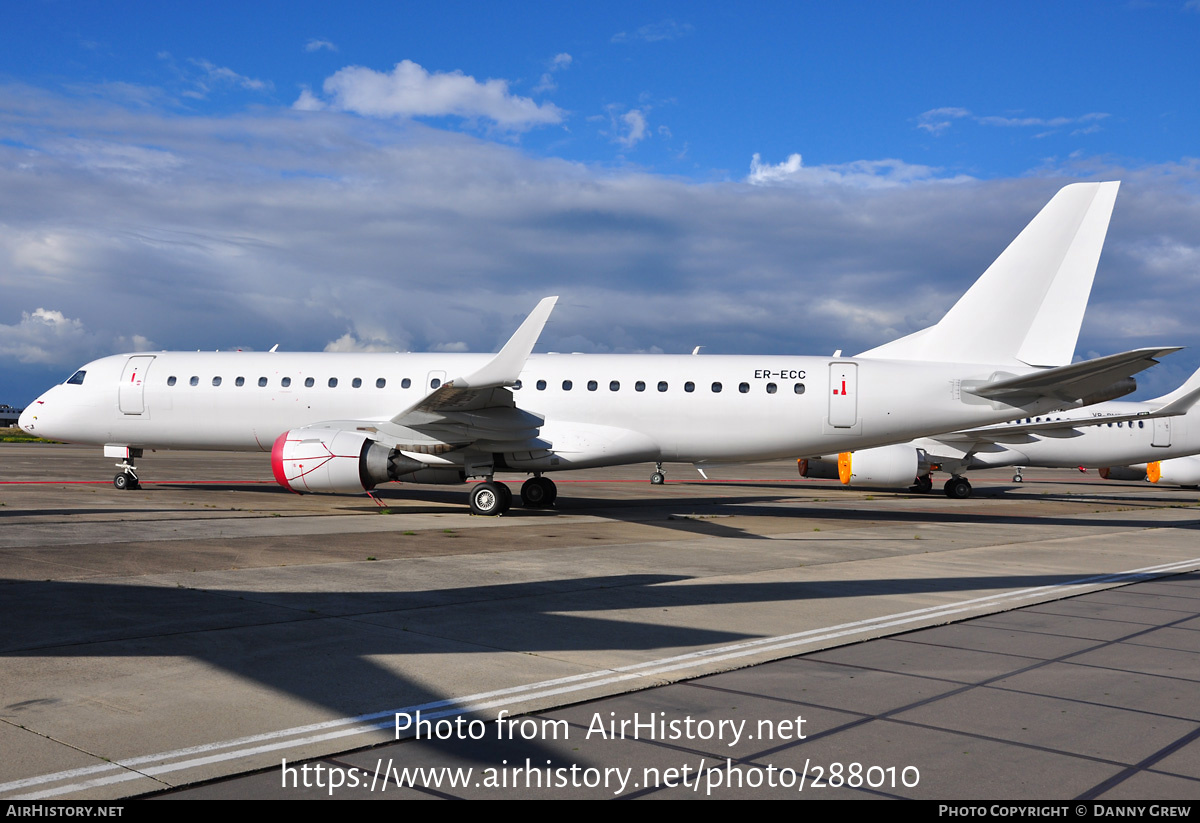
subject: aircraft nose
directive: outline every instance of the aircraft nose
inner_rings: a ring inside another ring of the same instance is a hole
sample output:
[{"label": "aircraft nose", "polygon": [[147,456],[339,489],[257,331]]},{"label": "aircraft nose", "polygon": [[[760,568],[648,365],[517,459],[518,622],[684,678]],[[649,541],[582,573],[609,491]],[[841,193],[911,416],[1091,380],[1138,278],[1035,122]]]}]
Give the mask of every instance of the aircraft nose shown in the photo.
[{"label": "aircraft nose", "polygon": [[18,426],[23,430],[31,432],[35,430],[38,411],[45,403],[40,398],[21,412],[18,421]]}]

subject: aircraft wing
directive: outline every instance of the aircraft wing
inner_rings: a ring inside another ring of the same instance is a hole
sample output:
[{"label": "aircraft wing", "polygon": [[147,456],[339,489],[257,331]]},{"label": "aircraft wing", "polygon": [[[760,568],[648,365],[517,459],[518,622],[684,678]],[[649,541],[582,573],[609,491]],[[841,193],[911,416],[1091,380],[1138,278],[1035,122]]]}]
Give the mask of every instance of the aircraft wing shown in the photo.
[{"label": "aircraft wing", "polygon": [[394,416],[389,423],[378,425],[378,433],[402,448],[405,440],[414,440],[412,433],[431,440],[458,446],[477,444],[485,450],[546,448],[537,437],[543,418],[516,408],[510,387],[515,384],[557,301],[558,297],[548,297],[541,300],[496,356],[481,368],[470,374],[449,380],[417,403]]},{"label": "aircraft wing", "polygon": [[1012,402],[1022,397],[1052,397],[1070,403],[1103,390],[1114,383],[1150,367],[1158,362],[1155,358],[1178,351],[1181,347],[1144,348],[1047,369],[1030,374],[972,386],[963,385],[963,390],[985,398]]}]

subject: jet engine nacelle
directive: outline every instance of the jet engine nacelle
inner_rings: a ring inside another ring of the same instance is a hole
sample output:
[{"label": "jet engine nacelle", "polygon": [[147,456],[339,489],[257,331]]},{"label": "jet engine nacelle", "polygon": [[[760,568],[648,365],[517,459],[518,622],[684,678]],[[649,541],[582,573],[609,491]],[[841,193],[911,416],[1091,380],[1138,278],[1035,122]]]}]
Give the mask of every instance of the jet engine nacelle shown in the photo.
[{"label": "jet engine nacelle", "polygon": [[362,432],[336,429],[303,428],[288,431],[275,440],[271,455],[272,471],[278,483],[295,492],[362,493],[375,488],[378,484],[409,476],[417,482],[449,483],[462,481],[461,472],[456,468],[448,470],[432,469],[422,462],[406,456],[397,450],[373,440]]},{"label": "jet engine nacelle", "polygon": [[839,479],[837,461],[823,458],[805,458],[797,460],[797,465],[800,476],[812,479]]},{"label": "jet engine nacelle", "polygon": [[1166,485],[1193,486],[1200,485],[1200,457],[1194,456],[1188,456],[1179,458],[1168,459],[1147,464],[1146,476],[1149,481],[1157,484]]},{"label": "jet engine nacelle", "polygon": [[923,451],[908,445],[899,444],[851,452],[840,453],[838,460],[838,476],[843,484],[849,486],[906,487],[911,486],[919,475],[928,473],[930,468]]},{"label": "jet engine nacelle", "polygon": [[1145,470],[1122,466],[1110,467],[1101,468],[1097,471],[1103,479],[1117,481],[1141,481],[1147,479],[1147,474]]},{"label": "jet engine nacelle", "polygon": [[1137,387],[1136,379],[1132,377],[1125,377],[1102,389],[1080,399],[1079,406],[1087,406],[1121,397],[1136,391]]}]

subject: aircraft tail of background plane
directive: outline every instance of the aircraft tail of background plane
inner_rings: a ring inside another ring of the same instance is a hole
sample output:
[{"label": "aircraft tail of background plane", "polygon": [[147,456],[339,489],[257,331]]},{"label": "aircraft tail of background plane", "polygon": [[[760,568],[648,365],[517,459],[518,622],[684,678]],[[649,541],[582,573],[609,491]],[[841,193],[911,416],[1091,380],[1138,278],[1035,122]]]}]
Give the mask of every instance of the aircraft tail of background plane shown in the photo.
[{"label": "aircraft tail of background plane", "polygon": [[1038,367],[1061,366],[1071,362],[1120,182],[1070,184],[1060,190],[936,325],[862,353],[861,357],[885,359],[1021,365]]},{"label": "aircraft tail of background plane", "polygon": [[1197,370],[1178,388],[1162,396],[1149,401],[1150,404],[1162,404],[1157,413],[1158,416],[1167,416],[1185,413],[1200,399],[1200,370]]}]

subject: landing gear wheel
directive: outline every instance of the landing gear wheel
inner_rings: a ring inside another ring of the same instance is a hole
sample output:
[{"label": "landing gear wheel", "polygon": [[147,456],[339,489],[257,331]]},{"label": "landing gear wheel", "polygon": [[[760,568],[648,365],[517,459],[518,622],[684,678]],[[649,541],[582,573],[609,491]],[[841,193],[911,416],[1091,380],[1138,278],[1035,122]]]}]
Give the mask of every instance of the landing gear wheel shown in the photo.
[{"label": "landing gear wheel", "polygon": [[911,491],[922,494],[928,493],[932,490],[933,482],[929,475],[923,475],[916,478],[915,484],[910,489]]},{"label": "landing gear wheel", "polygon": [[557,497],[556,483],[547,478],[539,476],[530,478],[522,485],[520,494],[523,505],[528,508],[543,508],[551,506]]},{"label": "landing gear wheel", "polygon": [[122,472],[114,476],[113,481],[114,487],[119,490],[135,490],[141,487],[136,476],[128,473]]},{"label": "landing gear wheel", "polygon": [[966,478],[958,477],[954,477],[946,482],[944,489],[946,496],[952,499],[965,499],[970,497],[972,492],[972,487]]},{"label": "landing gear wheel", "polygon": [[1012,478],[1012,482],[1017,483],[1023,482],[1023,477],[1021,467],[1014,470],[1014,474]]},{"label": "landing gear wheel", "polygon": [[661,485],[665,483],[666,478],[664,473],[660,472],[655,472],[651,477],[650,481],[652,485]]},{"label": "landing gear wheel", "polygon": [[495,482],[490,481],[477,484],[469,494],[470,509],[472,514],[483,516],[499,516],[505,509],[505,505],[507,487]]}]

